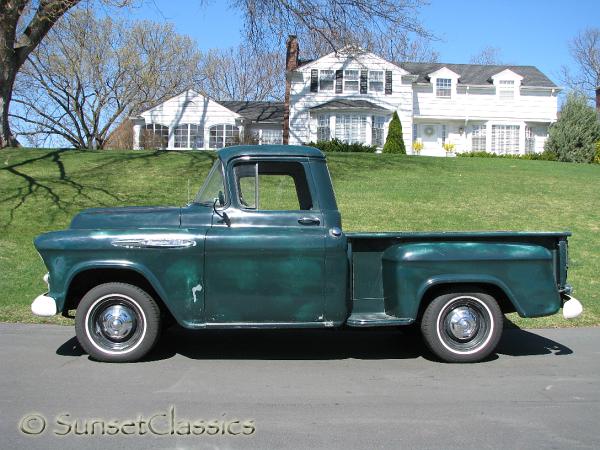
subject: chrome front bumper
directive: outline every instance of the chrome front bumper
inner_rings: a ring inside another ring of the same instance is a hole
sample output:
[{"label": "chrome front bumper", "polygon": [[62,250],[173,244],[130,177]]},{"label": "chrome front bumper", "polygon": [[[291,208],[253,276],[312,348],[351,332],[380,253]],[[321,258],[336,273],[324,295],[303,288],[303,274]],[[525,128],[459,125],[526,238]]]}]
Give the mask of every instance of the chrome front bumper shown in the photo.
[{"label": "chrome front bumper", "polygon": [[564,293],[563,296],[566,300],[563,304],[563,317],[566,319],[572,319],[578,317],[583,312],[583,307],[580,301],[573,297]]},{"label": "chrome front bumper", "polygon": [[45,317],[49,317],[57,314],[57,307],[55,299],[45,294],[42,294],[36,297],[31,306],[31,309],[34,315]]}]

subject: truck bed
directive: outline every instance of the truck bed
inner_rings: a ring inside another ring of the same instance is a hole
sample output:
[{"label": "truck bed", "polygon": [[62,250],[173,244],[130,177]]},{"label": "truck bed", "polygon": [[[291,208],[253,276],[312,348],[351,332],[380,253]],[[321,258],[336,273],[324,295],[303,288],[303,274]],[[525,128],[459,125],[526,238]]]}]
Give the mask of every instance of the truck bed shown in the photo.
[{"label": "truck bed", "polygon": [[352,305],[348,325],[367,326],[382,317],[391,324],[397,320],[404,323],[414,321],[418,316],[417,308],[428,289],[448,283],[478,284],[502,290],[513,307],[521,316],[530,317],[552,314],[561,306],[560,291],[565,288],[567,264],[567,242],[570,232],[532,232],[487,231],[479,232],[351,232],[346,234],[348,241],[348,252],[351,270],[350,296]]}]

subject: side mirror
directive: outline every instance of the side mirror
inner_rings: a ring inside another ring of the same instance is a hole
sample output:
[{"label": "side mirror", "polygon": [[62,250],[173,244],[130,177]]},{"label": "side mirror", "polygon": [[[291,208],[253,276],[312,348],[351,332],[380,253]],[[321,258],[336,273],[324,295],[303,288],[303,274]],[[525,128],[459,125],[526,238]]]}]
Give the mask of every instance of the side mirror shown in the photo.
[{"label": "side mirror", "polygon": [[224,204],[224,198],[222,192],[219,192],[219,197],[214,201],[213,205],[213,209],[214,213],[220,217],[227,226],[231,226],[231,222],[228,216],[225,212],[226,211],[220,212],[218,211],[216,207],[218,202],[222,207]]}]

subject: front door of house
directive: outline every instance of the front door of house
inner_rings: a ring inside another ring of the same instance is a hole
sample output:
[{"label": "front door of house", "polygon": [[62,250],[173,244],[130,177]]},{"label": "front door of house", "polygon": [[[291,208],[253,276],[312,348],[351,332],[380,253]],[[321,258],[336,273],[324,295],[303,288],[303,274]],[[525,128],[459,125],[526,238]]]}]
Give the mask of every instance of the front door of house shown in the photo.
[{"label": "front door of house", "polygon": [[423,143],[425,150],[438,150],[439,144],[438,140],[439,138],[439,134],[438,130],[440,125],[434,124],[425,124],[421,126],[421,130],[420,137]]}]

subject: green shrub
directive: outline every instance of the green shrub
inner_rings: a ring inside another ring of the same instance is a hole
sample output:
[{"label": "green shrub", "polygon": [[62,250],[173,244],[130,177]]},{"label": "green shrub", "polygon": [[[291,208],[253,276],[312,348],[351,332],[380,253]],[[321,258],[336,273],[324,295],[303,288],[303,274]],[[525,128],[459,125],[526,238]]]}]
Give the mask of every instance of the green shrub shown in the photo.
[{"label": "green shrub", "polygon": [[594,161],[596,164],[600,164],[600,142],[599,140],[596,144],[596,148]]},{"label": "green shrub", "polygon": [[550,150],[545,150],[541,153],[533,154],[537,156],[537,157],[532,159],[535,159],[549,161],[558,161],[558,155],[554,152]]},{"label": "green shrub", "polygon": [[483,151],[472,151],[474,152],[469,152],[457,153],[456,156],[461,157],[472,157],[489,158],[493,158],[499,156],[495,153],[491,153]]},{"label": "green shrub", "polygon": [[383,148],[383,153],[406,154],[406,150],[404,141],[403,137],[402,126],[398,115],[396,110],[393,115],[392,119],[389,125],[386,141]]},{"label": "green shrub", "polygon": [[370,146],[365,144],[359,143],[347,143],[342,141],[338,139],[333,139],[329,141],[324,141],[310,142],[306,145],[310,146],[315,147],[324,152],[342,152],[365,153],[373,153],[377,150],[377,146]]},{"label": "green shrub", "polygon": [[512,159],[533,160],[556,161],[558,160],[556,154],[550,151],[545,150],[544,152],[540,153],[518,154],[497,154],[493,152],[489,152],[481,151],[471,152],[457,153],[457,157],[470,157],[489,158]]},{"label": "green shrub", "polygon": [[593,163],[597,150],[596,144],[600,139],[600,121],[597,113],[587,102],[586,98],[577,94],[569,94],[566,101],[561,110],[558,121],[550,127],[548,139],[545,145],[545,149],[556,154],[558,161],[586,163]]}]

